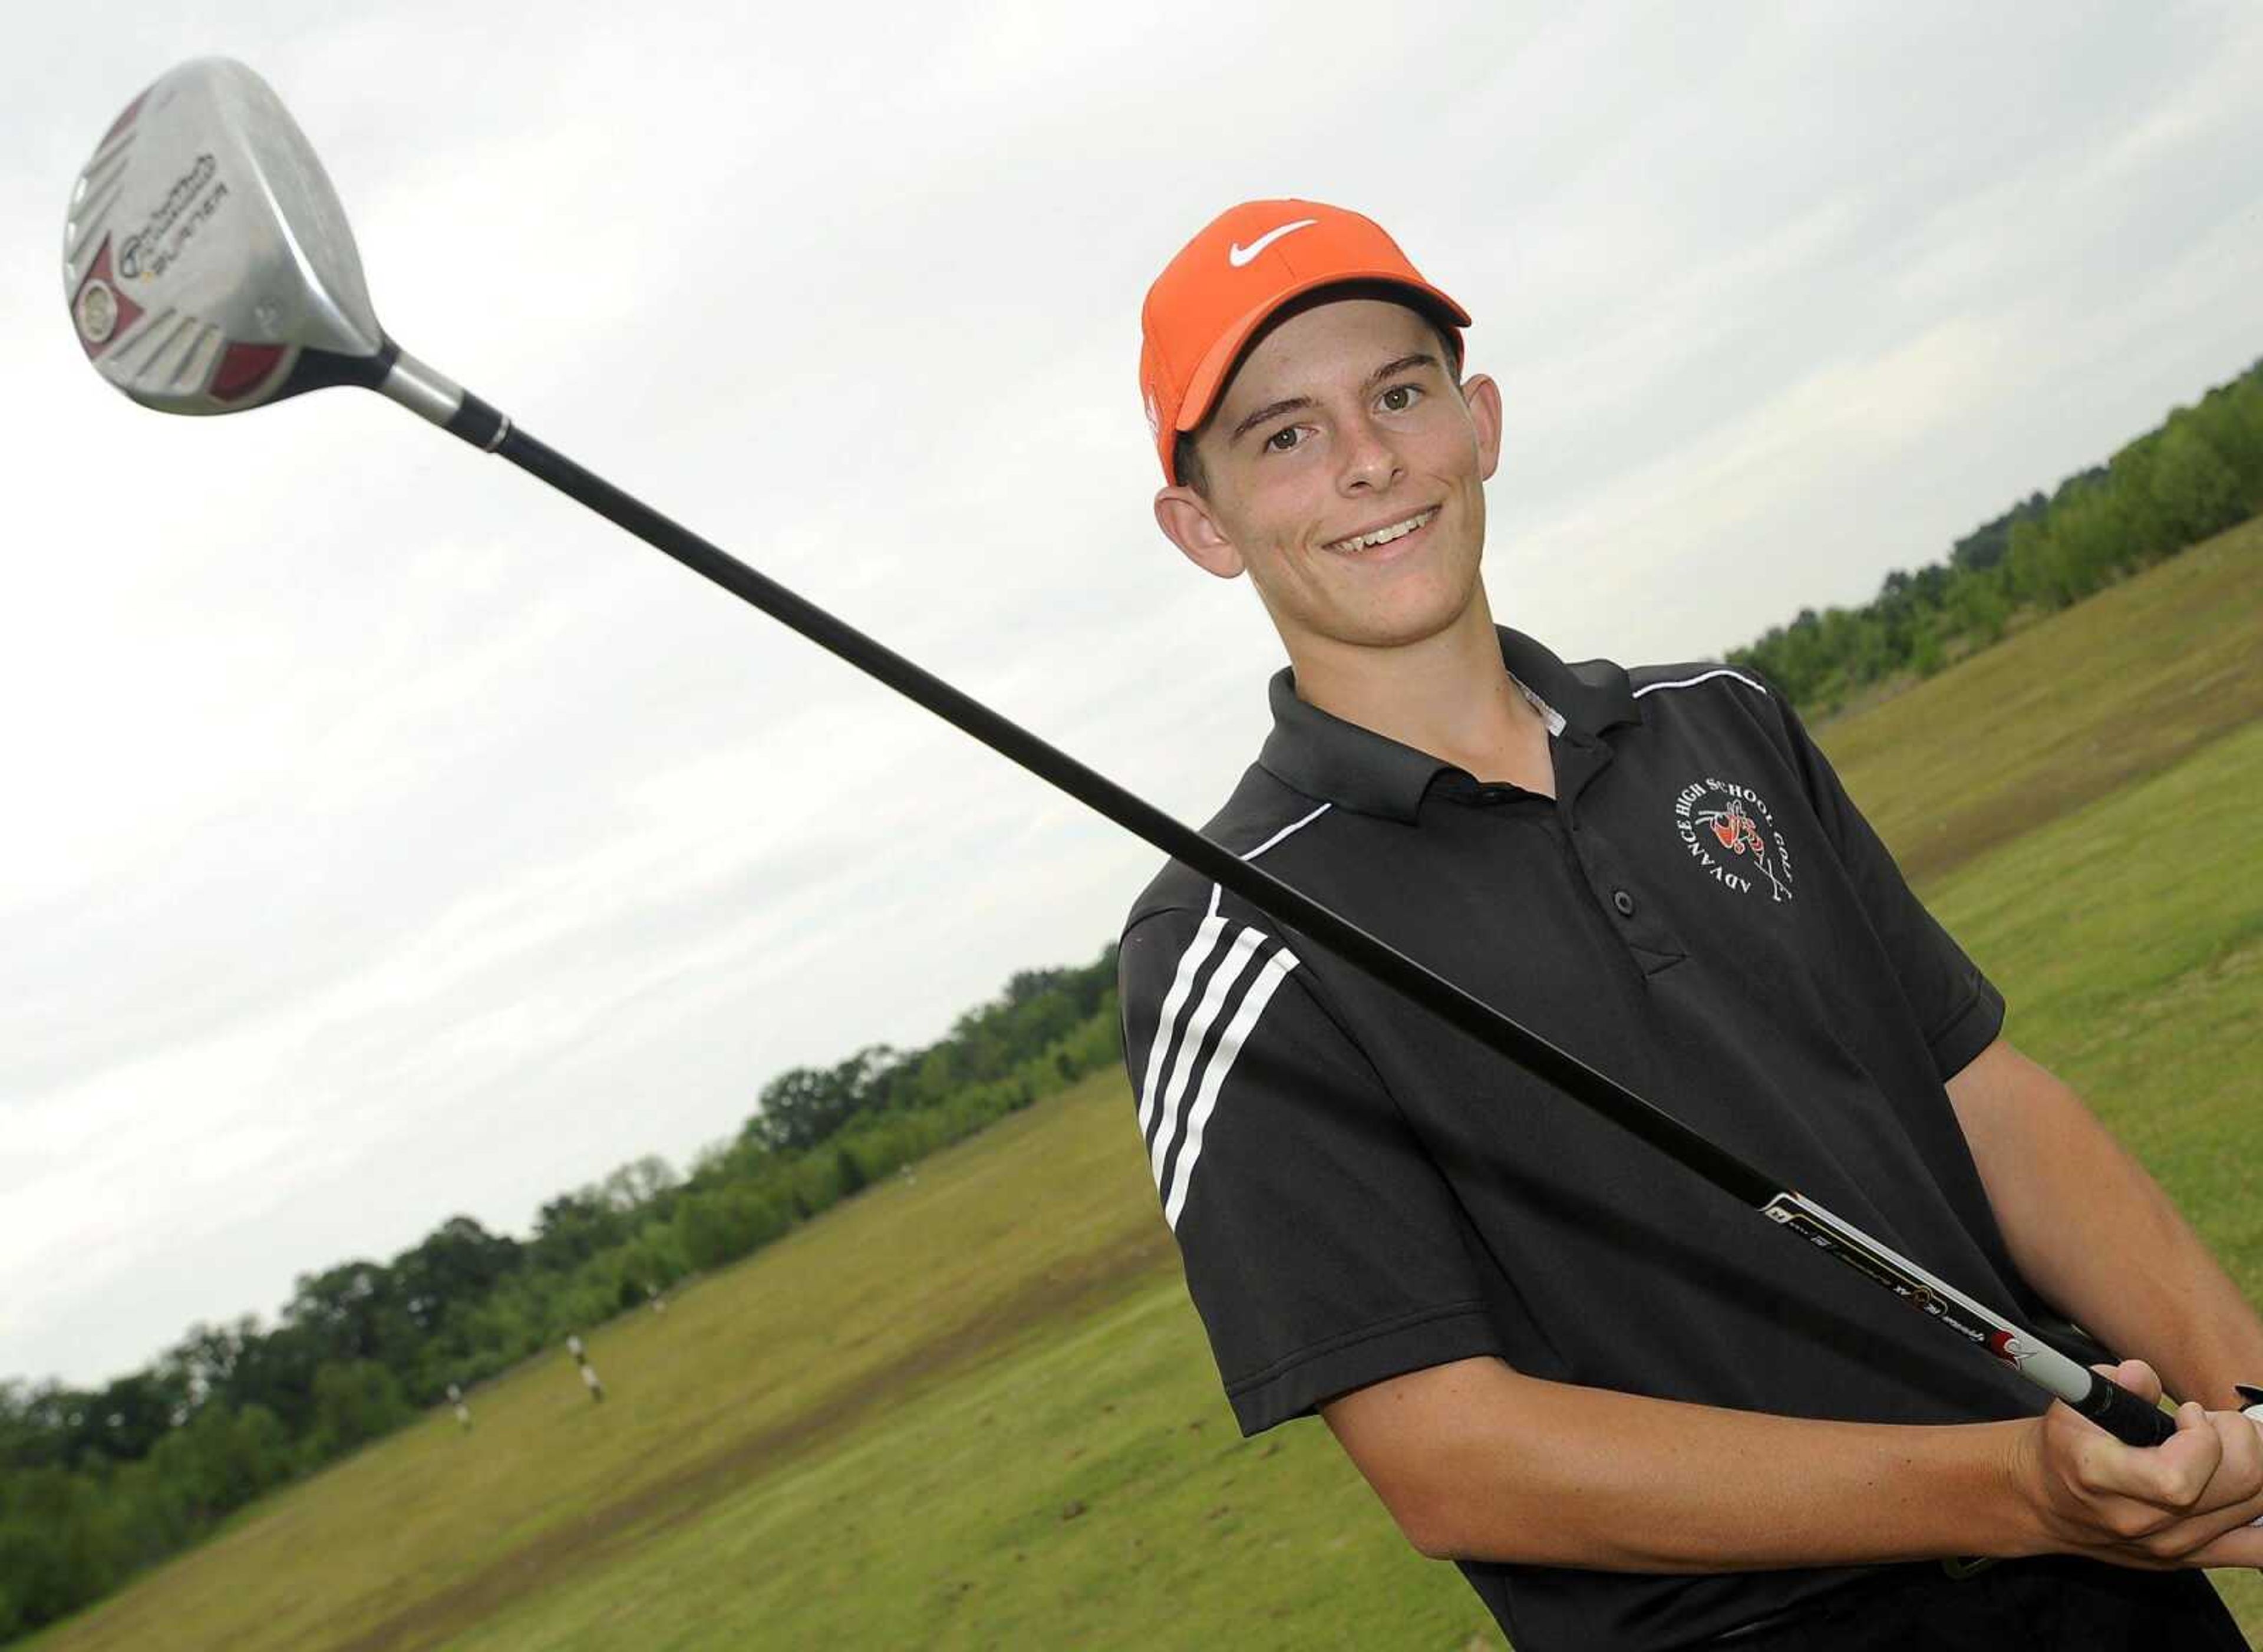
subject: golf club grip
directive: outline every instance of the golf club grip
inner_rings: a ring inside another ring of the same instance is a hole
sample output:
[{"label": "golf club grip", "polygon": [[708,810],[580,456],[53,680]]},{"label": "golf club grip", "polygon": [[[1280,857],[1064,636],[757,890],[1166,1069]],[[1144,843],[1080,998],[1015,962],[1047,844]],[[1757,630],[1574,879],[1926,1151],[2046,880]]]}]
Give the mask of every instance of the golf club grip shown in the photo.
[{"label": "golf club grip", "polygon": [[[501,456],[923,707],[1273,917],[1644,1141],[1761,1214],[1792,1196],[1787,1183],[1773,1177],[1389,944],[1173,817],[547,446],[486,403],[466,395],[451,433]],[[2132,1443],[2152,1443],[2139,1401],[2108,1383],[2102,1395],[2094,1383],[2084,1410]],[[1883,1253],[1877,1242],[1833,1218],[1844,1235],[1874,1254]],[[1872,1281],[1903,1293],[1888,1275],[1865,1268]]]},{"label": "golf club grip", "polygon": [[2093,1372],[2091,1390],[2073,1409],[2128,1445],[2142,1447],[2158,1446],[2176,1433],[2174,1417],[2104,1376]]}]

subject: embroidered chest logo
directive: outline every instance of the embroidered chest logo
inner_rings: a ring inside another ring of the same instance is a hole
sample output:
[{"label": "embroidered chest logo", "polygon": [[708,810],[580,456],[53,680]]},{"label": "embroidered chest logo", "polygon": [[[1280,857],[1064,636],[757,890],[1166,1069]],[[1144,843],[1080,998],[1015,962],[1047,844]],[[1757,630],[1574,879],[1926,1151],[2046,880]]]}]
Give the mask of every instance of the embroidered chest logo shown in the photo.
[{"label": "embroidered chest logo", "polygon": [[1675,795],[1676,830],[1689,854],[1714,880],[1741,895],[1766,886],[1774,902],[1783,903],[1792,899],[1792,879],[1788,847],[1765,801],[1748,787],[1710,776],[1686,786]]}]

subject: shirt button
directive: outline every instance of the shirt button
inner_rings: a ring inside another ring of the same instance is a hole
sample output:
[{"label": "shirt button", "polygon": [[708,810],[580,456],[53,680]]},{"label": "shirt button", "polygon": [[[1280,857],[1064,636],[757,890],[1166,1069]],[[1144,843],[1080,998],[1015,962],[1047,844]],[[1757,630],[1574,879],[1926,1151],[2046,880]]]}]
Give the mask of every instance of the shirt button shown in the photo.
[{"label": "shirt button", "polygon": [[1615,891],[1611,897],[1613,905],[1623,917],[1632,917],[1636,909],[1636,902],[1629,892],[1623,888]]}]

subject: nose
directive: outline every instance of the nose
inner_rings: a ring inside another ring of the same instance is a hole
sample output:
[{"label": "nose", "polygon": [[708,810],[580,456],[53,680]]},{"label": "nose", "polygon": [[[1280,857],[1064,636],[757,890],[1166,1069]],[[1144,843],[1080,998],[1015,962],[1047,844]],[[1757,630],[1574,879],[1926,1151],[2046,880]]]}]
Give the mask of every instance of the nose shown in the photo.
[{"label": "nose", "polygon": [[1346,494],[1387,491],[1404,470],[1387,434],[1365,417],[1346,424],[1340,450],[1339,488]]}]

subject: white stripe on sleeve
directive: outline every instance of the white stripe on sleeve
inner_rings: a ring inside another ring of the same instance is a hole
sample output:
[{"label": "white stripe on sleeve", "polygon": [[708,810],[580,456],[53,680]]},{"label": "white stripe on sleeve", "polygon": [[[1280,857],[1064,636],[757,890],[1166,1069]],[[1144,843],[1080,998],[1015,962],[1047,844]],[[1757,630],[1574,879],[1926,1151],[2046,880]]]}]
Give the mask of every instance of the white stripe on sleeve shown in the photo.
[{"label": "white stripe on sleeve", "polygon": [[1183,1035],[1179,1040],[1160,1107],[1160,1121],[1154,1134],[1151,1153],[1151,1170],[1159,1192],[1163,1189],[1165,1163],[1178,1129],[1179,1105],[1208,1033],[1233,986],[1265,937],[1254,929],[1242,928],[1225,957],[1220,960]]},{"label": "white stripe on sleeve", "polygon": [[1226,922],[1217,915],[1214,902],[1211,915],[1204,918],[1180,960],[1174,979],[1160,1009],[1147,1061],[1138,1116],[1143,1143],[1147,1141],[1153,1126],[1168,1055],[1173,1046],[1175,1024],[1202,966],[1214,948]]},{"label": "white stripe on sleeve", "polygon": [[1248,989],[1207,1066],[1197,1098],[1189,1112],[1185,1144],[1173,1170],[1173,1185],[1165,1197],[1165,1218],[1174,1230],[1188,1194],[1192,1176],[1201,1154],[1206,1125],[1216,1105],[1218,1094],[1243,1045],[1281,982],[1298,961],[1285,946],[1273,953]]}]

